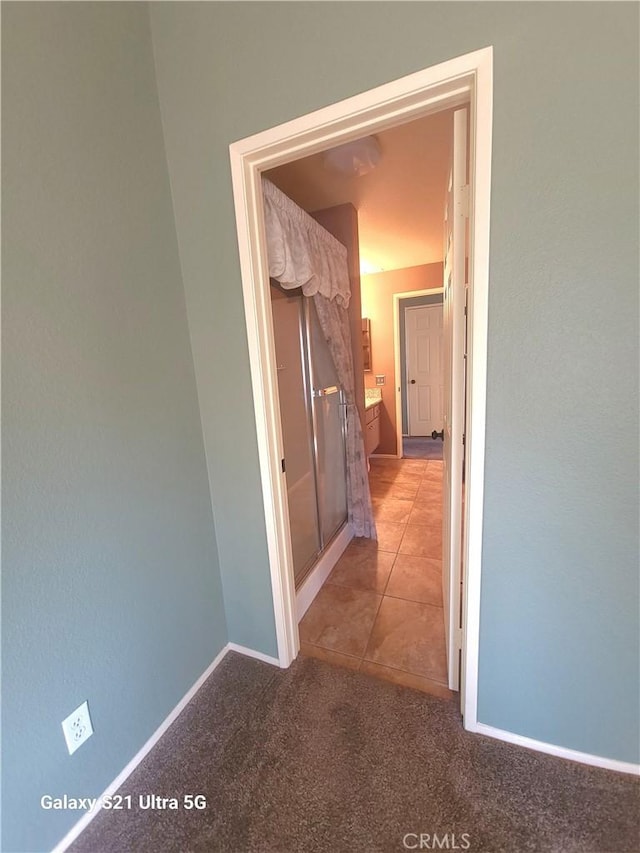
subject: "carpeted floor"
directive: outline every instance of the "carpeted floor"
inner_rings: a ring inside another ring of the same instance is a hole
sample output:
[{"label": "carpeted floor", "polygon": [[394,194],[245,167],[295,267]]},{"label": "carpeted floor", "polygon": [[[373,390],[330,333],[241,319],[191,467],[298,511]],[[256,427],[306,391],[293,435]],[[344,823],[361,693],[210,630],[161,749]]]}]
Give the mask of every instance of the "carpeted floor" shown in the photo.
[{"label": "carpeted floor", "polygon": [[[186,853],[190,851],[343,853],[417,849],[419,834],[447,836],[449,849],[517,853],[540,851],[555,853],[619,853],[638,850],[638,783],[634,778],[570,762],[464,732],[455,704],[309,658],[300,658],[285,672],[260,662],[229,654],[162,740],[119,791],[133,796],[133,809],[101,813],[69,850],[93,853]],[[167,797],[201,794],[207,797],[207,810],[147,811],[137,808],[138,795],[152,793]]]},{"label": "carpeted floor", "polygon": [[442,441],[438,439],[435,440],[430,437],[413,437],[403,436],[403,458],[410,458],[433,459],[442,459],[443,447]]}]

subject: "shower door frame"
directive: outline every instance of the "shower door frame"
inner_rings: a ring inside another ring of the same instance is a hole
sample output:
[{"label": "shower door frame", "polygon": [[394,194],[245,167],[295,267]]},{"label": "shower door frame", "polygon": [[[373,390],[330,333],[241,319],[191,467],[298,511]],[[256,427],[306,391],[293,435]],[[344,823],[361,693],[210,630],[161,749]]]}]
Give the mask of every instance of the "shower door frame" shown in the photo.
[{"label": "shower door frame", "polygon": [[[348,508],[345,508],[345,519],[333,530],[327,534],[323,527],[324,520],[321,511],[321,500],[326,486],[321,485],[319,467],[319,443],[318,439],[319,429],[316,402],[317,391],[315,387],[318,383],[313,358],[310,298],[301,294],[294,294],[282,289],[284,294],[300,300],[299,321],[299,342],[302,373],[302,383],[311,449],[312,464],[311,471],[313,476],[315,499],[315,512],[317,527],[318,547],[315,553],[307,562],[296,579],[294,564],[294,582],[297,598],[318,561],[322,558],[348,522]],[[339,401],[341,421],[340,428],[343,443],[345,466],[346,468],[346,430],[345,395],[341,386],[335,386]],[[289,499],[289,489],[287,483],[287,503]],[[301,609],[298,602],[298,614]]]},{"label": "shower door frame", "polygon": [[[320,549],[316,555],[315,564],[326,553],[328,548],[348,522],[348,503],[345,508],[345,519],[333,530],[327,534],[323,529],[323,519],[320,504],[325,491],[325,484],[321,485],[318,465],[320,456],[319,445],[319,428],[316,398],[320,389],[315,387],[318,382],[317,369],[313,359],[311,306],[312,298],[302,295],[302,300],[305,331],[305,338],[307,381],[309,389],[308,403],[311,411],[312,433],[314,450],[313,454],[316,489],[318,528],[320,543]],[[339,401],[341,422],[340,427],[343,445],[343,454],[345,466],[345,494],[346,492],[346,418],[344,389],[339,384],[335,386]],[[297,585],[297,594],[308,579],[313,567],[313,563],[304,573]]]},{"label": "shower door frame", "polygon": [[327,149],[450,108],[467,104],[470,108],[470,271],[469,412],[466,529],[462,656],[461,697],[465,729],[477,731],[478,664],[485,439],[489,256],[489,235],[493,84],[493,47],[487,47],[399,79],[236,142],[229,147],[253,394],[279,664],[287,668],[300,651],[286,484],[282,470],[283,451],[272,322],[261,181],[261,172]]}]

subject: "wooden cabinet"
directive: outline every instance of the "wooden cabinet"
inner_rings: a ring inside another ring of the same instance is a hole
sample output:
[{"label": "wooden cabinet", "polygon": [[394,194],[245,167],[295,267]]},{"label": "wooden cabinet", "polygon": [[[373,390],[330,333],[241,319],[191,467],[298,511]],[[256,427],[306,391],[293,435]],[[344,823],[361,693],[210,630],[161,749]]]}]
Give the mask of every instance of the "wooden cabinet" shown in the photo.
[{"label": "wooden cabinet", "polygon": [[378,446],[380,442],[380,405],[376,404],[365,411],[365,435],[364,439],[366,455],[368,456],[372,454]]}]

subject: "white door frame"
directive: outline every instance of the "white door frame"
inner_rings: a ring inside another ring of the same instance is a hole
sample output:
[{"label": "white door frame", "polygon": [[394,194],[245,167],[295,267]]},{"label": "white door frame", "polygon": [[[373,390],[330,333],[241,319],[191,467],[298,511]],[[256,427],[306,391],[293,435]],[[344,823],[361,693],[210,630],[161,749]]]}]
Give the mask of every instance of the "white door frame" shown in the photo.
[{"label": "white door frame", "polygon": [[394,340],[394,352],[396,415],[396,458],[403,458],[402,406],[402,401],[408,390],[402,386],[401,360],[403,356],[400,344],[400,302],[405,299],[410,299],[423,296],[442,295],[444,291],[443,287],[401,292],[393,294],[393,318]]},{"label": "white door frame", "polygon": [[296,600],[284,476],[281,471],[282,445],[271,312],[261,184],[261,172],[283,164],[454,106],[470,104],[470,223],[471,336],[469,342],[469,422],[466,514],[468,535],[466,543],[467,572],[463,610],[463,645],[464,723],[466,729],[477,730],[477,691],[485,436],[491,150],[493,86],[493,48],[487,47],[407,76],[244,139],[229,146],[249,353],[279,662],[282,667],[288,667],[299,651]]}]

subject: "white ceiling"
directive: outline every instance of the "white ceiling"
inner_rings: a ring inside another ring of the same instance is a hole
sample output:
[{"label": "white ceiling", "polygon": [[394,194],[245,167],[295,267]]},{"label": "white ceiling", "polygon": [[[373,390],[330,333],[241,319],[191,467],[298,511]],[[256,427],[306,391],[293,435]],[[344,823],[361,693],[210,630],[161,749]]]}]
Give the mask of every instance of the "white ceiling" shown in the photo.
[{"label": "white ceiling", "polygon": [[370,173],[361,177],[341,175],[326,168],[321,153],[282,166],[265,173],[270,180],[305,210],[313,211],[349,202],[358,210],[361,261],[377,269],[389,270],[442,261],[442,219],[452,137],[452,111],[445,111],[376,134],[382,153],[378,166]]}]

